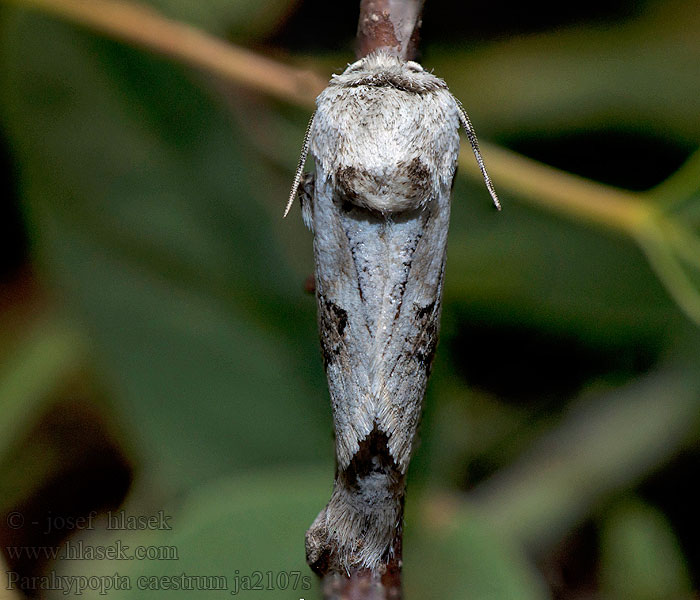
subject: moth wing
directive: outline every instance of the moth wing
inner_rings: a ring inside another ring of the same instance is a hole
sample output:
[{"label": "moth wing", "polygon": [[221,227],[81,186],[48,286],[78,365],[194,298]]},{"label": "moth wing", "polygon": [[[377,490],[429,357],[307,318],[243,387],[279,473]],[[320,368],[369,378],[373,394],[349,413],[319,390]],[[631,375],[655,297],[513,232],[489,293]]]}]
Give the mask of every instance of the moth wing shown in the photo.
[{"label": "moth wing", "polygon": [[372,430],[374,421],[370,395],[368,349],[371,335],[359,316],[364,313],[361,289],[358,285],[358,274],[355,269],[354,248],[341,222],[341,212],[336,206],[335,190],[318,161],[313,197],[313,212],[315,271],[318,308],[318,321],[323,361],[328,380],[336,432],[336,452],[339,468],[344,469],[359,448],[359,444]]},{"label": "moth wing", "polygon": [[316,176],[313,211],[319,320],[322,348],[334,413],[339,468],[345,468],[358,449],[360,442],[376,427],[387,435],[390,454],[403,473],[407,470],[437,337],[449,215],[449,188],[423,208],[396,214],[388,218],[351,204],[342,198],[321,167]]}]

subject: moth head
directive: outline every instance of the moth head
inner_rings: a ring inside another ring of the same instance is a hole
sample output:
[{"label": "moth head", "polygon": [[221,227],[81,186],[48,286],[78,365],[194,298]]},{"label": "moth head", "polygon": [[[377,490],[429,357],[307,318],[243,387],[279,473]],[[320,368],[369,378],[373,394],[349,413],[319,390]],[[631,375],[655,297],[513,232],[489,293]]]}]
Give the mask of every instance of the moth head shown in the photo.
[{"label": "moth head", "polygon": [[413,61],[405,61],[385,49],[380,49],[349,65],[342,74],[334,76],[330,84],[335,86],[354,87],[366,86],[375,87],[391,87],[409,92],[422,93],[442,88],[447,89],[444,81],[425,71],[421,65]]}]

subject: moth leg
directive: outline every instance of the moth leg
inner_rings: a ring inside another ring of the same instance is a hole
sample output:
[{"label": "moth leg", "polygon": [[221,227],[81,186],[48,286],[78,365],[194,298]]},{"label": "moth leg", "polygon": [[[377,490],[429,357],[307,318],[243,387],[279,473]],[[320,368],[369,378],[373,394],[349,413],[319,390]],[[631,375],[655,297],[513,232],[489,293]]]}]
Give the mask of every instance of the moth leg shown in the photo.
[{"label": "moth leg", "polygon": [[301,207],[303,222],[309,230],[314,231],[313,222],[313,201],[315,177],[313,173],[306,173],[301,176],[301,179],[297,191]]}]

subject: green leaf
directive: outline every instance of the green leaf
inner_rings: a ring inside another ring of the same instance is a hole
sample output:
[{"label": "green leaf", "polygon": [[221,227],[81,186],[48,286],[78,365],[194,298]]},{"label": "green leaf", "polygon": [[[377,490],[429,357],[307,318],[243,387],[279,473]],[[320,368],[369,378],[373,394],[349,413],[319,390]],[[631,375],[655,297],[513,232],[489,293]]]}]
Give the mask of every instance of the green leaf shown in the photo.
[{"label": "green leaf", "polygon": [[651,2],[633,18],[592,25],[552,29],[538,35],[525,35],[482,46],[460,55],[452,48],[436,49],[428,55],[428,65],[447,81],[453,93],[463,101],[482,135],[490,130],[502,133],[532,133],[544,135],[557,130],[590,130],[598,127],[623,128],[653,132],[665,139],[671,137],[695,146],[700,135],[700,120],[688,116],[700,114],[697,64],[700,59],[700,48],[689,40],[696,39],[700,30],[700,19],[693,2]]},{"label": "green leaf", "polygon": [[[218,479],[188,495],[178,509],[145,510],[133,507],[113,513],[111,527],[121,527],[131,518],[155,516],[158,530],[129,531],[109,528],[110,520],[96,520],[91,531],[82,532],[81,542],[73,538],[72,547],[87,549],[98,547],[122,548],[122,560],[61,560],[54,566],[61,575],[76,577],[83,575],[99,576],[115,583],[112,593],[125,600],[152,599],[161,595],[180,597],[213,598],[231,597],[252,599],[262,597],[280,599],[319,598],[317,579],[305,563],[304,540],[305,531],[328,500],[332,478],[330,470],[263,469],[244,475]],[[103,597],[96,591],[87,589],[83,595],[86,599]]]},{"label": "green leaf", "polygon": [[[329,472],[262,471],[255,475],[217,482],[196,493],[174,519],[172,534],[162,538],[161,543],[174,546],[179,550],[179,559],[168,564],[162,561],[143,562],[134,580],[138,585],[138,577],[146,577],[149,585],[160,585],[162,576],[179,576],[183,573],[216,575],[225,577],[231,595],[240,598],[258,598],[262,592],[268,598],[287,598],[319,597],[316,579],[304,561],[304,533],[329,497],[331,476]],[[135,589],[124,597],[151,599],[155,592],[149,589],[142,591]],[[222,598],[222,591],[197,591],[197,598]],[[242,589],[248,582],[253,589]]]},{"label": "green leaf", "polygon": [[550,597],[545,583],[525,554],[522,548],[476,513],[462,519],[460,528],[450,528],[449,532],[437,535],[431,531],[420,531],[420,537],[409,535],[405,548],[404,573],[407,599],[436,598],[451,600],[542,600]]},{"label": "green leaf", "polygon": [[475,488],[470,494],[473,503],[491,523],[496,524],[531,548],[548,548],[579,523],[609,496],[637,484],[643,475],[663,464],[696,439],[699,425],[698,372],[683,363],[667,367],[624,386],[597,396],[586,396],[570,406],[559,422],[539,438],[515,462]]},{"label": "green leaf", "polygon": [[[20,192],[25,202],[36,255],[75,318],[79,319],[91,335],[97,363],[150,466],[178,487],[245,466],[293,461],[330,462],[333,456],[328,403],[315,330],[314,301],[302,294],[303,277],[291,269],[276,240],[270,215],[259,202],[259,188],[275,184],[275,175],[266,171],[214,98],[179,67],[32,14],[8,13],[3,32],[2,96],[4,120],[20,170]],[[280,212],[283,205],[285,181],[280,188]]]},{"label": "green leaf", "polygon": [[667,519],[660,511],[638,500],[623,500],[606,513],[602,526],[601,537],[601,587],[605,598],[624,598],[628,600],[675,600],[692,597],[692,585],[684,557],[677,539]]},{"label": "green leaf", "polygon": [[653,347],[673,322],[682,323],[684,319],[633,242],[587,228],[504,199],[504,211],[493,211],[483,186],[457,183],[454,194],[445,288],[446,314],[454,305],[467,310],[475,320],[499,322],[577,337],[581,342],[606,349],[612,341]]}]

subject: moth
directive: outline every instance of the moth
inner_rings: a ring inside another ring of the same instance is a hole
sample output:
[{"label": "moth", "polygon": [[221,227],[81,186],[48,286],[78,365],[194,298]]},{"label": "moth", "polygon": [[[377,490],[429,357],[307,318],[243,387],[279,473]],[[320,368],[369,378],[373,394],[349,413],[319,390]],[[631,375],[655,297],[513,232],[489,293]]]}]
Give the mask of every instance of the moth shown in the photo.
[{"label": "moth", "polygon": [[[423,397],[437,344],[450,210],[450,195],[457,167],[460,124],[465,129],[490,195],[499,210],[500,205],[482,159],[474,129],[461,104],[453,97],[444,81],[423,69],[418,63],[404,60],[382,49],[348,66],[342,74],[335,75],[317,99],[317,108],[307,128],[300,160],[285,213],[289,212],[295,196],[299,195],[304,222],[313,232],[318,320],[323,361],[327,376],[333,412],[337,469],[332,497],[306,534],[307,561],[318,573],[364,569],[379,573],[399,550],[406,475],[421,419]],[[315,158],[315,174],[302,174],[308,151]]]}]

